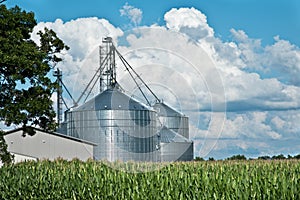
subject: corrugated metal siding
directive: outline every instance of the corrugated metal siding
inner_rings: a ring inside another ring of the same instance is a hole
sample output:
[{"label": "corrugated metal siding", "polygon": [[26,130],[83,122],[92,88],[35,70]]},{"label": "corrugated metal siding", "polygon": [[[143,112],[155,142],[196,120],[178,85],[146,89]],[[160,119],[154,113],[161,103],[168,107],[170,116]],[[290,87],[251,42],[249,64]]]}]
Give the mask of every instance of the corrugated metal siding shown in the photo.
[{"label": "corrugated metal siding", "polygon": [[170,129],[174,131],[187,138],[189,138],[189,121],[188,117],[179,112],[178,112],[169,106],[163,103],[157,103],[152,107],[158,112],[159,120],[162,126],[165,126]]},{"label": "corrugated metal siding", "polygon": [[162,143],[161,146],[160,150],[161,152],[161,160],[162,162],[181,161],[189,161],[193,159],[193,142],[172,142],[170,143]]},{"label": "corrugated metal siding", "polygon": [[98,160],[103,159],[111,161],[120,160],[124,161],[133,160],[146,161],[157,160],[157,147],[159,143],[157,134],[156,113],[150,110],[106,110],[86,111],[74,111],[68,114],[68,134],[72,136],[80,138],[98,144],[94,149],[94,158]]},{"label": "corrugated metal siding", "polygon": [[[72,136],[98,144],[94,149],[94,159],[99,160],[118,161],[116,160],[127,161],[162,161],[174,161],[179,159],[188,160],[193,160],[193,148],[192,142],[188,140],[189,134],[189,126],[188,117],[182,114],[162,103],[156,104],[153,109],[146,106],[116,89],[108,89],[89,101],[85,104],[69,112],[67,116],[67,134]],[[173,139],[169,136],[168,138],[175,141],[170,141],[169,144],[160,143],[159,130],[162,124],[167,127],[175,136]],[[180,144],[176,142],[180,139]]]}]

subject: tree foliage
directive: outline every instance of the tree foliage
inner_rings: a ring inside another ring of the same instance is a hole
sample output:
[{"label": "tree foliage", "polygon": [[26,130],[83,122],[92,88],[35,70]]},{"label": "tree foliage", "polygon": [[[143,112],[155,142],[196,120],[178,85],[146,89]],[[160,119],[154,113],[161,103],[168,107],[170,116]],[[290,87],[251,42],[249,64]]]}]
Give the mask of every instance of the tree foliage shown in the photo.
[{"label": "tree foliage", "polygon": [[51,81],[47,75],[56,63],[62,61],[58,54],[63,50],[68,48],[56,35],[53,30],[45,29],[39,32],[40,40],[40,46],[30,39],[34,27],[37,23],[34,17],[34,13],[23,11],[17,6],[13,8],[7,9],[5,5],[0,5],[0,121],[4,121],[7,126],[16,125],[24,125],[22,126],[33,125],[38,126],[44,129],[51,130],[55,129],[55,113],[52,105],[51,96],[56,88],[56,83]]},{"label": "tree foliage", "polygon": [[56,90],[56,84],[50,80],[47,76],[53,65],[62,60],[56,55],[64,49],[68,49],[65,45],[56,35],[54,31],[46,29],[39,32],[41,45],[37,46],[29,37],[36,23],[33,12],[28,13],[16,7],[8,9],[2,4],[0,10],[0,84],[1,90],[0,105],[0,120],[5,121],[5,124],[9,126],[13,124],[20,125],[37,125],[45,129],[53,129],[55,124],[54,121],[55,113],[52,107],[51,95]]},{"label": "tree foliage", "polygon": [[280,155],[276,155],[272,156],[272,159],[274,160],[278,159],[276,160],[282,160],[287,158],[282,154],[278,154]]},{"label": "tree foliage", "polygon": [[205,161],[204,158],[200,157],[195,157],[194,161]]},{"label": "tree foliage", "polygon": [[1,129],[0,131],[0,161],[2,161],[2,163],[7,164],[12,163],[12,162],[14,158],[14,156],[10,154],[7,150],[7,144],[5,142],[4,137],[3,139],[4,133]]},{"label": "tree foliage", "polygon": [[247,160],[247,158],[243,155],[237,154],[239,155],[233,155],[233,156],[226,159],[227,160]]}]

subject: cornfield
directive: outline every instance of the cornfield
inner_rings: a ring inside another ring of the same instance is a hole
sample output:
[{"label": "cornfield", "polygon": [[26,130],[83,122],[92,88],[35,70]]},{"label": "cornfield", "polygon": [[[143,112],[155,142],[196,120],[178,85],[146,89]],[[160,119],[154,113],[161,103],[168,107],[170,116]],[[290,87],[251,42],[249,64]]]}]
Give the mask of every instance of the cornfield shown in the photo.
[{"label": "cornfield", "polygon": [[[0,199],[198,199],[292,199],[300,199],[300,162],[295,160],[275,161],[226,161],[171,163],[152,171],[140,173],[128,173],[127,169],[132,169],[139,165],[150,165],[152,164],[132,163],[125,163],[123,170],[117,170],[106,163],[93,161],[82,162],[78,160],[68,161],[63,160],[49,161],[46,160],[37,162],[33,161],[0,167]],[[121,165],[119,162],[115,165]]]}]

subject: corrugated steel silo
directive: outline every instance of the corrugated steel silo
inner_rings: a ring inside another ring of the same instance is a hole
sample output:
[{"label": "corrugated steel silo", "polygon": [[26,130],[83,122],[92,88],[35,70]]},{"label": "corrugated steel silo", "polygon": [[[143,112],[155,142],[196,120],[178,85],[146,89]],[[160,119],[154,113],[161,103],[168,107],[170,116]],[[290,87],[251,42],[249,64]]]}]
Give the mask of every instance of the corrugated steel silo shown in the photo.
[{"label": "corrugated steel silo", "polygon": [[159,143],[158,139],[156,121],[156,112],[151,108],[130,97],[115,87],[104,91],[86,103],[68,113],[68,126],[67,131],[69,135],[93,142],[99,145],[94,148],[94,158],[97,160],[103,160],[114,161],[118,160],[127,161],[131,160],[138,161],[159,161],[159,156],[158,147]]},{"label": "corrugated steel silo", "polygon": [[187,138],[189,138],[189,121],[188,117],[172,108],[163,102],[158,102],[160,103],[157,103],[152,107],[156,110],[158,114],[159,120],[162,126],[165,126],[170,129],[178,133],[184,137]]}]

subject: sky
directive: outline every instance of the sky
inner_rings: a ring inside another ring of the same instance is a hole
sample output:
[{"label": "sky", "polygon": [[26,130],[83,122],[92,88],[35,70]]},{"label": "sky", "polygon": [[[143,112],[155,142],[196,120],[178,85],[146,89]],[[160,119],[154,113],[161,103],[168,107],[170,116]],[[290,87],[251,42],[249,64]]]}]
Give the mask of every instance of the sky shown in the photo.
[{"label": "sky", "polygon": [[[300,153],[300,75],[300,33],[300,0],[207,0],[141,1],[137,0],[116,2],[101,0],[80,1],[36,0],[8,0],[5,4],[9,7],[16,5],[27,11],[34,11],[38,24],[33,31],[32,39],[38,43],[38,38],[35,33],[44,27],[52,28],[57,34],[71,49],[63,54],[64,62],[58,66],[63,70],[65,83],[74,94],[78,96],[97,67],[97,48],[103,37],[111,36],[120,51],[157,94],[172,106],[190,116],[190,135],[194,143],[195,156],[222,159],[239,153],[249,157],[284,154],[296,155]],[[119,67],[119,81],[127,86],[127,90],[134,93],[134,86],[126,82],[128,75]]]}]

